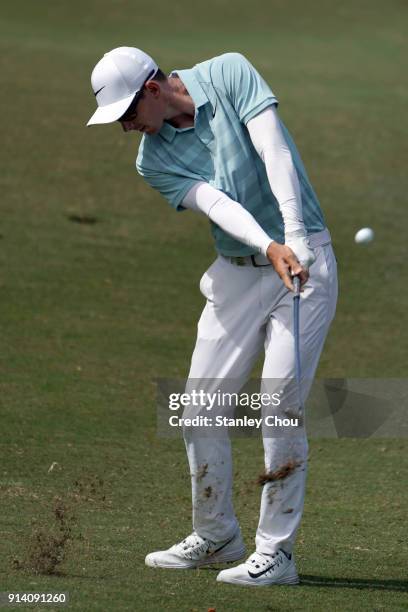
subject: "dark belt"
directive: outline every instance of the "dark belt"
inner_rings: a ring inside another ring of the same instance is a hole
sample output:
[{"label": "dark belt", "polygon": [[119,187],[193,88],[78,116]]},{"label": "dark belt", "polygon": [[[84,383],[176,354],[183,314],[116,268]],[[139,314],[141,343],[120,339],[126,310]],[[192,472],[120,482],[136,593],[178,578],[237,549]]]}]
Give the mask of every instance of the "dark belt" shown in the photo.
[{"label": "dark belt", "polygon": [[[267,267],[271,265],[266,256],[261,254],[245,256],[222,256],[231,263],[238,266]],[[331,241],[330,233],[326,227],[325,229],[319,232],[307,235],[311,249],[329,244]]]},{"label": "dark belt", "polygon": [[[235,264],[233,265],[242,266],[265,267],[272,265],[267,261],[266,257],[262,255],[252,255],[248,256],[224,256],[229,262]],[[263,261],[265,263],[259,263]]]}]

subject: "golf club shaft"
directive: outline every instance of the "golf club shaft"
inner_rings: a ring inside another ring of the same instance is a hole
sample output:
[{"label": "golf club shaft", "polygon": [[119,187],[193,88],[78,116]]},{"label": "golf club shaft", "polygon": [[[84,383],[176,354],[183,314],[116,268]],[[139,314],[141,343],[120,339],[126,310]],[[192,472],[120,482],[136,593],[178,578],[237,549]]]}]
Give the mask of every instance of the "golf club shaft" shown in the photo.
[{"label": "golf club shaft", "polygon": [[301,369],[300,346],[300,330],[299,325],[300,303],[300,279],[298,276],[294,276],[293,281],[295,292],[293,297],[294,303],[294,338],[295,360],[295,374],[298,394],[299,408],[302,409],[301,378]]}]

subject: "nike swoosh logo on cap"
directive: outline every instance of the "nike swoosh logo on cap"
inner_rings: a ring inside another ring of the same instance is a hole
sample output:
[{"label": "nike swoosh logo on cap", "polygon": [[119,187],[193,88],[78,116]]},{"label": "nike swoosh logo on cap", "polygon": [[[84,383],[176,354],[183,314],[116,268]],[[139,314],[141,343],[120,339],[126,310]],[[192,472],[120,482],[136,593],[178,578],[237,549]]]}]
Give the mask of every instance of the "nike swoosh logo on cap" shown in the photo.
[{"label": "nike swoosh logo on cap", "polygon": [[106,87],[107,86],[102,86],[100,89],[95,92],[94,93],[95,97],[97,96],[100,91]]}]

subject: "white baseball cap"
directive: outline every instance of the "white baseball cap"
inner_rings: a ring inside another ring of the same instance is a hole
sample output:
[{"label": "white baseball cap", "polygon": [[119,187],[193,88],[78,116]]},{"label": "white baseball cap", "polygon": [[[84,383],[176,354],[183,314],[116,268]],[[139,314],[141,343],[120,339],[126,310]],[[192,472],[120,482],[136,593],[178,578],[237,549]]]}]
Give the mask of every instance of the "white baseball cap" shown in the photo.
[{"label": "white baseball cap", "polygon": [[98,104],[98,108],[86,125],[111,123],[118,120],[125,112],[130,105],[136,93],[140,91],[146,81],[154,76],[158,70],[158,66],[151,57],[139,49],[132,47],[121,47],[108,51],[96,65],[91,76],[92,88]]}]

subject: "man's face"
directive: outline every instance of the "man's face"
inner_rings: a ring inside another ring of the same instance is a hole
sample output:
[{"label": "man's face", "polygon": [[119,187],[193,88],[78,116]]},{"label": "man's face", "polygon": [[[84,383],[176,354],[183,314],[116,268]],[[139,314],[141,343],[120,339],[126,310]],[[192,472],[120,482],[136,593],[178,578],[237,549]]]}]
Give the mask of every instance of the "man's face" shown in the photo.
[{"label": "man's face", "polygon": [[138,101],[135,108],[131,109],[131,113],[125,113],[125,118],[120,120],[123,130],[126,132],[134,130],[149,134],[154,134],[159,132],[163,124],[165,109],[165,104],[160,87],[156,82],[150,81],[145,85],[142,96]]}]

